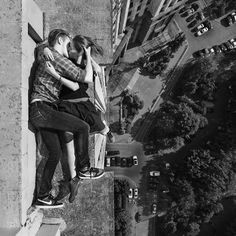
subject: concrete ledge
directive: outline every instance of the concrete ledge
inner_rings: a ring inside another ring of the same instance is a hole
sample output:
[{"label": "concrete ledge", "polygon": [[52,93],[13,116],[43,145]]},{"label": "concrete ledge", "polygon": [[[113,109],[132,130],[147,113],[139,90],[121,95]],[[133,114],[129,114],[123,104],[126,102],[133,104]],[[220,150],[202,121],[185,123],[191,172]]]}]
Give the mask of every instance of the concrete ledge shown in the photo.
[{"label": "concrete ledge", "polygon": [[59,231],[60,225],[58,224],[54,225],[42,224],[37,234],[35,235],[38,236],[60,236],[60,229]]},{"label": "concrete ledge", "polygon": [[[30,208],[29,212],[27,216],[27,219],[24,225],[17,234],[15,234],[13,235],[20,236],[35,236],[38,231],[42,223],[43,215],[43,213],[38,209],[34,208]],[[2,235],[1,233],[0,235]]]}]

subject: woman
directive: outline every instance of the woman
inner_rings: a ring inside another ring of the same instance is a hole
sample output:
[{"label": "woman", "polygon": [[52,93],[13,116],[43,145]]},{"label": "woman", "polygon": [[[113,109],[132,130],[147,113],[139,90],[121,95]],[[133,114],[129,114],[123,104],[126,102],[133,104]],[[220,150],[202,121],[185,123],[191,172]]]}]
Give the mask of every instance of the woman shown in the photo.
[{"label": "woman", "polygon": [[[104,120],[101,119],[101,115],[99,111],[95,108],[94,104],[90,100],[88,93],[87,95],[88,83],[79,83],[70,81],[65,78],[60,77],[60,75],[54,70],[52,66],[48,63],[48,68],[47,72],[54,76],[56,78],[60,78],[61,82],[65,85],[62,90],[60,97],[60,101],[58,104],[60,110],[71,114],[76,116],[80,118],[86,122],[90,125],[90,132],[98,132],[104,135],[110,135],[108,126],[106,125]],[[81,67],[85,67],[86,60],[86,56],[84,48],[91,48],[91,54],[92,56],[96,54],[103,55],[103,49],[92,40],[91,38],[79,35],[77,35],[72,39],[73,45],[69,52],[69,56],[72,61],[77,65]],[[101,69],[99,65],[95,61],[93,58],[91,58],[94,71],[94,73],[99,74],[101,73]],[[47,58],[51,58],[50,51],[47,47],[44,53]]]}]

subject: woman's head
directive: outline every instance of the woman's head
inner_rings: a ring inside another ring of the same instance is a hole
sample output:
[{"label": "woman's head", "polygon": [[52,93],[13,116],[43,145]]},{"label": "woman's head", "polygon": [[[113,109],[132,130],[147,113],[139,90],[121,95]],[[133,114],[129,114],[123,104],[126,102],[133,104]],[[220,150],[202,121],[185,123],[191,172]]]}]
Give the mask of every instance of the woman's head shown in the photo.
[{"label": "woman's head", "polygon": [[[91,55],[103,55],[103,48],[100,46],[93,40],[89,37],[80,35],[76,35],[72,40],[73,42],[73,46],[74,50],[71,50],[70,57],[71,57],[77,60],[80,56],[83,62],[83,60],[86,60],[84,49],[84,48],[88,48],[91,47]],[[76,53],[75,51],[76,49]],[[76,57],[78,58],[75,58]]]}]

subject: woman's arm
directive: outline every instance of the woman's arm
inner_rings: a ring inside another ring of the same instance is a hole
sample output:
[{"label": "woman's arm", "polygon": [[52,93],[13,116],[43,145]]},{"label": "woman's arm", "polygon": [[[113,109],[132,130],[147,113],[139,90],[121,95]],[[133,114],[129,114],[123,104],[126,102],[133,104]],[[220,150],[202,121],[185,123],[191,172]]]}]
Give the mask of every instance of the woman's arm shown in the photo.
[{"label": "woman's arm", "polygon": [[65,86],[74,91],[78,89],[79,89],[79,84],[76,82],[71,81],[65,78],[60,76],[60,75],[55,69],[50,62],[46,62],[46,69],[45,67],[46,72],[53,76],[56,79],[60,80],[61,83]]},{"label": "woman's arm", "polygon": [[84,48],[86,55],[87,61],[85,69],[85,75],[84,82],[87,83],[92,83],[93,81],[93,71],[91,59],[91,47],[87,48]]}]

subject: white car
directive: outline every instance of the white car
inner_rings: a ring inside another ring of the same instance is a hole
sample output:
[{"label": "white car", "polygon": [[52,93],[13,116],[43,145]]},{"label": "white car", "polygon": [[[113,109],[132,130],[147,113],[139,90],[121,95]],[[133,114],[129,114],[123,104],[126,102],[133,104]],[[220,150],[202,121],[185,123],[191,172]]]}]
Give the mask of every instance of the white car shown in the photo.
[{"label": "white car", "polygon": [[160,171],[150,171],[150,176],[151,176],[155,177],[160,176]]},{"label": "white car", "polygon": [[138,165],[138,160],[137,156],[133,156],[133,163],[134,165]]},{"label": "white car", "polygon": [[138,188],[135,188],[134,191],[134,198],[137,199],[138,197]]},{"label": "white car", "polygon": [[197,31],[196,35],[197,33],[197,36],[200,36],[207,32],[209,29],[206,27],[203,28],[198,31]]},{"label": "white car", "polygon": [[155,214],[157,213],[157,204],[155,203],[153,203],[152,208],[152,213]]},{"label": "white car", "polygon": [[229,41],[235,49],[236,47],[236,42],[234,38],[230,39]]},{"label": "white car", "polygon": [[204,24],[201,24],[197,26],[197,30],[199,30],[205,27]]},{"label": "white car", "polygon": [[110,167],[110,157],[106,157],[106,166],[109,167]]},{"label": "white car", "polygon": [[231,13],[232,19],[233,17],[235,23],[236,19],[236,12],[232,12],[234,13]]},{"label": "white car", "polygon": [[128,198],[131,199],[133,198],[133,189],[131,187],[129,190]]}]

